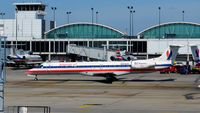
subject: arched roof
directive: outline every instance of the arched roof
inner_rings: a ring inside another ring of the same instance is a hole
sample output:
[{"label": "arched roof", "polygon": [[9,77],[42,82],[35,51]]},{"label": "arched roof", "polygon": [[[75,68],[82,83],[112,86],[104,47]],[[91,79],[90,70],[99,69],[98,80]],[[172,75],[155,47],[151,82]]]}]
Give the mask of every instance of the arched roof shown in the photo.
[{"label": "arched roof", "polygon": [[81,22],[79,23],[73,23],[60,26],[50,30],[46,32],[45,33],[45,37],[48,38],[122,38],[122,36],[127,35],[127,34],[121,31],[111,27],[105,25],[93,23]]},{"label": "arched roof", "polygon": [[166,23],[158,25],[153,26],[142,31],[138,33],[138,36],[140,36],[140,38],[151,38],[149,39],[156,38],[200,38],[200,24],[195,23],[191,22],[168,22],[170,23]]}]

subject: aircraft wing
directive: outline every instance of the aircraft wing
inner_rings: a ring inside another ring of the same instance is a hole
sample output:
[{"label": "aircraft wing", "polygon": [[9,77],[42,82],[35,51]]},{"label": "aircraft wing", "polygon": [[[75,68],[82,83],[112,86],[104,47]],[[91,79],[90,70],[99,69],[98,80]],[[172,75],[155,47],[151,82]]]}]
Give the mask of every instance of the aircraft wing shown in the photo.
[{"label": "aircraft wing", "polygon": [[123,71],[121,72],[81,72],[80,74],[86,75],[89,76],[96,76],[105,77],[109,75],[110,77],[110,75],[114,76],[118,76],[128,74],[131,72],[129,71]]}]

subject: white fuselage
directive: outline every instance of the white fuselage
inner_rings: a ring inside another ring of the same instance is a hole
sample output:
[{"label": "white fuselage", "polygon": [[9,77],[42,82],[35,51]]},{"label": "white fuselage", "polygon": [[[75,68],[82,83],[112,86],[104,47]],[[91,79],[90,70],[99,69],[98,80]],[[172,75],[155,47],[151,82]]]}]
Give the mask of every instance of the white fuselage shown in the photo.
[{"label": "white fuselage", "polygon": [[33,64],[31,65],[37,64],[41,64],[43,62],[41,57],[38,55],[27,55],[29,54],[21,56],[18,55],[18,58],[13,59],[13,61],[17,64],[21,64],[30,65]]},{"label": "white fuselage", "polygon": [[75,73],[79,73],[87,75],[96,76],[109,73],[109,74],[120,75],[131,73],[138,71],[159,71],[160,69],[164,69],[169,67],[171,65],[170,61],[162,62],[164,61],[159,61],[155,59],[149,59],[151,60],[147,60],[129,61],[124,61],[106,62],[46,62],[42,64],[38,67],[28,70],[26,73],[30,75],[35,75],[54,74],[58,74]]}]

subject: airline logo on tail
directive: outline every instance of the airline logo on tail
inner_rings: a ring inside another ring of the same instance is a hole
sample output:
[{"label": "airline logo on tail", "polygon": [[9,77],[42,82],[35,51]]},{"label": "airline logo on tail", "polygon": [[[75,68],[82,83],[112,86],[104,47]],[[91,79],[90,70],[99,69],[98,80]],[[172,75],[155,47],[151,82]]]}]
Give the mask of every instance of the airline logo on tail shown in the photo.
[{"label": "airline logo on tail", "polygon": [[117,59],[122,60],[123,60],[123,59],[120,54],[120,50],[118,46],[117,45],[116,54]]},{"label": "airline logo on tail", "polygon": [[192,55],[193,59],[195,62],[199,62],[200,61],[199,58],[199,52],[198,45],[190,45],[191,47]]},{"label": "airline logo on tail", "polygon": [[198,49],[194,52],[196,53],[196,57],[199,57],[199,49]]},{"label": "airline logo on tail", "polygon": [[169,49],[166,53],[167,57],[167,60],[171,60],[172,52],[171,50],[169,54]]}]

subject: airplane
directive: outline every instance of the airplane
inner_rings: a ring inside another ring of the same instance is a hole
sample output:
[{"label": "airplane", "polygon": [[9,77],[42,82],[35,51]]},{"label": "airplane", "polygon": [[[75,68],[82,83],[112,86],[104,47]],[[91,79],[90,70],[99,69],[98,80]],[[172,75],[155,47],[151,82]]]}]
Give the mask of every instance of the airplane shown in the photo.
[{"label": "airplane", "polygon": [[116,49],[116,55],[110,57],[110,60],[113,61],[124,61],[137,60],[137,57],[134,57],[131,53],[124,51],[121,56],[119,46],[117,46]]},{"label": "airplane", "polygon": [[116,49],[116,54],[115,55],[110,57],[111,61],[120,61],[125,60],[120,54],[119,46],[117,46]]},{"label": "airplane", "polygon": [[40,75],[62,74],[77,73],[90,76],[94,76],[105,77],[107,81],[113,81],[117,80],[116,76],[124,75],[132,73],[140,72],[159,71],[166,68],[170,67],[173,63],[178,53],[179,48],[183,46],[175,45],[170,45],[170,47],[160,56],[161,57],[144,60],[128,61],[124,61],[98,62],[45,62],[43,63],[39,66],[29,70],[25,72],[27,76],[31,76],[36,78],[33,80],[38,80],[37,76]]},{"label": "airplane", "polygon": [[133,56],[133,54],[129,52],[125,51],[122,53],[123,60],[124,59],[127,61],[133,60],[137,60],[137,57]]},{"label": "airplane", "polygon": [[36,55],[31,55],[31,52],[29,51],[25,51],[21,49],[18,50],[12,46],[11,48],[10,55],[7,56],[8,62],[13,65],[15,65],[19,67],[19,65],[23,65],[32,67],[36,64],[41,64],[43,61],[41,57],[42,56]]},{"label": "airplane", "polygon": [[[193,59],[196,63],[200,63],[199,52],[198,45],[190,45],[192,53]],[[197,83],[198,83],[199,79],[200,81],[200,75],[199,78],[198,76],[194,82]],[[200,85],[197,86],[200,88]]]},{"label": "airplane", "polygon": [[198,45],[190,45],[192,53],[193,59],[195,62],[200,63],[199,52]]}]

